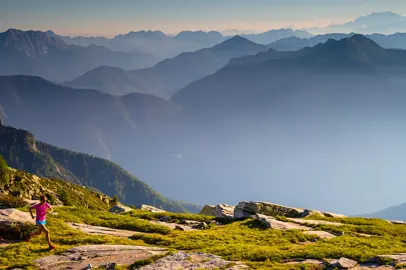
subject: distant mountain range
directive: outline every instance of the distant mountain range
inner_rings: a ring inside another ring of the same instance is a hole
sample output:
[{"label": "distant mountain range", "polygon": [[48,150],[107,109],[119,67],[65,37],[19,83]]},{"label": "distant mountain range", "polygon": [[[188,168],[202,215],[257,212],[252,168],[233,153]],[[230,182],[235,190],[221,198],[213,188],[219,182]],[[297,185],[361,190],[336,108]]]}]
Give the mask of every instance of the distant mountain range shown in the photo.
[{"label": "distant mountain range", "polygon": [[[360,191],[368,195],[362,203],[372,205],[383,192],[375,186],[382,181],[382,175],[391,175],[385,181],[385,185],[398,185],[401,181],[404,169],[400,157],[404,155],[406,130],[404,126],[406,96],[405,91],[406,51],[383,48],[367,37],[356,35],[339,40],[330,39],[324,43],[292,52],[279,52],[237,37],[211,48],[170,59],[140,73],[138,83],[148,74],[171,74],[172,70],[180,75],[200,74],[196,81],[183,82],[184,86],[168,100],[143,94],[116,96],[92,90],[74,89],[54,84],[37,77],[17,76],[0,77],[0,113],[8,124],[32,131],[39,139],[59,146],[108,158],[130,170],[154,188],[172,198],[206,204],[209,193],[211,201],[233,204],[235,199],[270,200],[292,205],[302,205],[305,201],[308,208],[324,207],[333,211],[360,212],[357,208],[335,210],[333,206],[345,194],[347,199],[356,202]],[[123,72],[116,69],[115,77],[131,89],[135,75],[122,78]],[[93,77],[94,89],[99,87],[95,81],[110,76],[110,68],[102,67],[106,72]],[[196,63],[204,63],[205,57],[213,70],[201,69]],[[401,196],[401,189],[393,190],[390,196]],[[226,62],[219,63],[212,61],[211,54]],[[145,81],[146,87],[152,82],[159,82],[158,77]],[[165,85],[175,85],[165,77]],[[159,95],[167,97],[172,95],[169,91]],[[158,66],[167,67],[160,73]],[[115,89],[114,94],[125,93]],[[302,192],[311,188],[313,192]],[[179,61],[184,58],[191,61]]]},{"label": "distant mountain range", "polygon": [[6,123],[13,126],[31,131],[41,140],[64,148],[114,160],[131,167],[135,164],[136,160],[126,158],[122,153],[133,148],[136,152],[136,146],[143,143],[143,133],[166,119],[180,110],[179,106],[154,96],[134,93],[119,97],[101,93],[95,90],[73,89],[55,84],[38,77],[24,76],[0,76],[0,105],[3,109],[3,117]]},{"label": "distant mountain range", "polygon": [[253,34],[241,35],[241,36],[250,40],[256,43],[265,45],[276,41],[285,38],[293,37],[302,38],[309,38],[313,36],[312,34],[306,31],[302,30],[293,30],[288,28],[286,29],[271,30],[263,33],[257,34]]},{"label": "distant mountain range", "polygon": [[[206,32],[200,31],[184,31],[174,36],[169,36],[160,31],[139,31],[137,32],[130,32],[126,34],[117,36],[111,39],[100,37],[73,37],[61,36],[59,37],[69,44],[85,46],[93,44],[104,46],[113,50],[126,51],[140,51],[157,56],[161,59],[166,58],[171,58],[185,52],[191,52],[199,50],[203,48],[208,48],[218,44],[233,36],[224,36],[220,33],[215,31]],[[278,30],[271,30],[263,33],[243,35],[242,36],[256,43],[264,45],[286,37],[296,36],[302,38],[307,38],[313,35],[303,30],[281,29]]]},{"label": "distant mountain range", "polygon": [[[301,49],[305,47],[312,47],[318,44],[323,43],[330,39],[340,40],[341,39],[350,37],[354,35],[355,33],[346,34],[338,33],[319,35],[309,38],[302,38],[292,37],[281,39],[270,44],[267,46],[273,49],[280,51],[295,51]],[[389,35],[378,34],[364,35],[374,41],[379,45],[385,48],[392,49],[406,49],[406,33],[398,33]]]},{"label": "distant mountain range", "polygon": [[180,89],[192,82],[214,73],[227,64],[230,59],[247,55],[254,55],[262,51],[268,50],[265,46],[257,44],[239,36],[235,36],[213,47],[189,53],[183,53],[174,58],[165,60],[150,68],[141,70],[127,71],[103,66],[90,71],[70,82],[65,83],[64,85],[75,88],[83,88],[96,89],[103,92],[116,95],[136,92],[156,95],[167,99]]},{"label": "distant mountain range", "polygon": [[199,210],[196,205],[188,204],[182,205],[181,203],[169,200],[164,197],[117,165],[106,160],[83,154],[73,152],[37,141],[32,134],[26,131],[4,126],[0,124],[0,153],[11,167],[26,171],[44,177],[60,179],[84,186],[93,187],[111,196],[116,195],[123,203],[136,205],[143,204],[149,204],[170,211],[184,212],[189,211],[195,212]]},{"label": "distant mountain range", "polygon": [[402,204],[390,207],[387,208],[376,212],[363,215],[361,215],[365,217],[376,218],[380,218],[388,220],[406,221],[406,202]]},{"label": "distant mountain range", "polygon": [[101,65],[106,65],[128,69],[136,69],[151,66],[158,62],[154,56],[138,52],[116,52],[100,46],[94,45],[86,47],[69,45],[56,36],[46,32],[34,31],[22,31],[14,29],[10,29],[0,34],[0,75],[17,75],[15,74],[40,76],[53,81],[63,81],[70,80],[92,69]]},{"label": "distant mountain range", "polygon": [[392,12],[375,12],[365,16],[360,17],[352,21],[342,24],[331,25],[326,27],[317,27],[305,29],[314,34],[339,33],[351,33],[353,32],[361,34],[372,34],[376,33],[385,34],[391,34],[399,32],[406,32],[406,17]]}]

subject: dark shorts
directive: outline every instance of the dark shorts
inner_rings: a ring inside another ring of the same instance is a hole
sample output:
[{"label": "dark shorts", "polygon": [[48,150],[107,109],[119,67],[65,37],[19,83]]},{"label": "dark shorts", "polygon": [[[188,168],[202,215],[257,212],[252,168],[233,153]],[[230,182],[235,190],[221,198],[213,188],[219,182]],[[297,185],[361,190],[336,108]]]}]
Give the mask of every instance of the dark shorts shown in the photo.
[{"label": "dark shorts", "polygon": [[36,221],[36,225],[45,225],[46,224],[46,220],[41,221],[37,220]]}]

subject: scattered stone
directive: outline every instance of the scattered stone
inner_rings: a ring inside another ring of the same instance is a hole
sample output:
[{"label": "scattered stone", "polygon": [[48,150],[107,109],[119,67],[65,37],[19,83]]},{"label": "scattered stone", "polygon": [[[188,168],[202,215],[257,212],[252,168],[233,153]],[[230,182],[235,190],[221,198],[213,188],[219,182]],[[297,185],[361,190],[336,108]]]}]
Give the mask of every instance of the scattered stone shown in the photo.
[{"label": "scattered stone", "polygon": [[262,223],[268,228],[270,228],[280,230],[287,230],[296,229],[306,231],[311,230],[313,229],[305,226],[304,226],[291,222],[287,222],[276,220],[275,218],[268,216],[260,214],[255,215],[255,219],[260,221]]},{"label": "scattered stone", "polygon": [[184,231],[186,230],[182,227],[178,225],[176,225],[174,229],[175,230]]},{"label": "scattered stone", "polygon": [[325,231],[310,230],[308,231],[303,232],[304,234],[313,235],[317,236],[322,239],[331,239],[337,237],[336,235],[330,233]]},{"label": "scattered stone", "polygon": [[[184,225],[173,223],[162,222],[160,221],[150,220],[149,222],[153,224],[165,226],[173,230],[175,230],[177,226],[178,227],[182,228],[185,231],[190,231],[197,230],[197,229],[190,225]],[[179,229],[180,228],[176,229],[179,230]]]},{"label": "scattered stone", "polygon": [[400,221],[394,220],[390,220],[387,222],[397,225],[406,225],[406,221]]},{"label": "scattered stone", "polygon": [[283,216],[295,218],[299,218],[305,210],[303,209],[283,206],[266,202],[241,202],[235,207],[234,214],[234,218],[243,218],[248,217],[252,215],[259,214],[270,216]]},{"label": "scattered stone", "polygon": [[365,263],[379,264],[386,263],[389,261],[393,261],[394,264],[406,264],[406,253],[398,253],[400,254],[386,255],[379,255],[368,260]]},{"label": "scattered stone", "polygon": [[358,262],[353,260],[342,257],[343,258],[340,258],[337,262],[337,266],[342,269],[350,269],[354,267],[358,264]]},{"label": "scattered stone", "polygon": [[109,212],[115,213],[118,214],[126,212],[132,211],[133,209],[127,206],[120,204],[116,205],[115,205],[111,208],[110,208]]},{"label": "scattered stone", "polygon": [[140,233],[138,232],[129,230],[115,229],[105,227],[89,225],[85,224],[75,223],[68,223],[68,224],[71,228],[80,230],[81,231],[89,234],[102,235],[107,235],[119,237],[125,237],[127,238],[134,235],[135,234]]},{"label": "scattered stone", "polygon": [[203,215],[212,216],[223,218],[233,218],[234,216],[234,212],[235,206],[231,206],[226,204],[220,204],[215,206],[213,205],[206,205],[204,206],[199,214]]},{"label": "scattered stone", "polygon": [[190,270],[205,269],[223,269],[233,263],[235,264],[225,269],[232,270],[249,269],[247,266],[237,262],[232,262],[221,259],[221,257],[209,254],[201,253],[197,252],[188,254],[188,253],[181,251],[177,253],[160,259],[151,264],[139,268],[139,270],[163,270],[186,269]]},{"label": "scattered stone", "polygon": [[293,259],[295,260],[290,260],[283,262],[286,264],[290,265],[305,264],[309,265],[320,266],[324,265],[324,262],[322,260],[310,259]]},{"label": "scattered stone", "polygon": [[345,218],[348,217],[342,214],[338,214],[329,212],[324,212],[322,213],[325,217],[340,218]]},{"label": "scattered stone", "polygon": [[192,228],[197,229],[207,229],[208,227],[207,223],[203,222],[201,222],[193,226],[192,227]]},{"label": "scattered stone", "polygon": [[164,222],[170,222],[172,219],[168,216],[163,216],[159,218],[159,221]]},{"label": "scattered stone", "polygon": [[154,213],[158,213],[167,212],[164,210],[160,209],[153,206],[142,204],[135,208],[145,211],[148,211]]},{"label": "scattered stone", "polygon": [[322,212],[316,210],[306,209],[301,213],[300,218],[304,218],[310,216],[318,215],[319,216],[324,216]]},{"label": "scattered stone", "polygon": [[324,225],[339,226],[343,226],[344,224],[336,222],[332,222],[320,220],[310,220],[304,219],[292,218],[288,218],[288,220],[292,222],[301,224],[306,225],[306,224],[315,225]]},{"label": "scattered stone", "polygon": [[[52,255],[41,258],[34,261],[40,270],[55,270],[70,269],[74,270],[95,268],[103,266],[107,262],[114,263],[117,265],[130,265],[137,261],[147,259],[156,255],[162,255],[166,253],[166,249],[154,247],[118,245],[89,245],[85,246],[81,246],[73,248],[60,255]],[[81,257],[85,260],[76,260]],[[91,268],[88,267],[90,264]]]}]

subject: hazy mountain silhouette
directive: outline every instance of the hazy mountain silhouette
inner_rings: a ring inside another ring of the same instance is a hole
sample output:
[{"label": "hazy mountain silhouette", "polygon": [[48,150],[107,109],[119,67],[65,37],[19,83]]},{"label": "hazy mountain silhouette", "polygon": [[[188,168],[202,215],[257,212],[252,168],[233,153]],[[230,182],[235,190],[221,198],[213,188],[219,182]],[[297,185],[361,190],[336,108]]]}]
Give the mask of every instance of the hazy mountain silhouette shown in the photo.
[{"label": "hazy mountain silhouette", "polygon": [[[126,34],[117,36],[111,39],[103,37],[73,37],[61,36],[59,37],[69,44],[85,46],[93,44],[104,46],[113,50],[124,51],[136,51],[143,52],[154,55],[162,60],[166,58],[172,58],[184,52],[191,52],[205,48],[211,47],[222,42],[232,37],[231,36],[225,37],[220,33],[215,31],[203,32],[205,31],[184,31],[172,37],[165,34],[159,31],[139,31],[137,32],[130,32]],[[242,36],[256,43],[265,45],[280,39],[295,36],[302,38],[308,38],[313,35],[303,30],[282,29],[277,30],[271,30],[263,33],[255,34],[247,34]]]},{"label": "hazy mountain silhouette", "polygon": [[382,210],[375,212],[367,214],[361,215],[365,217],[376,218],[380,218],[388,220],[406,221],[406,203],[386,208]]},{"label": "hazy mountain silhouette", "polygon": [[72,79],[80,75],[89,70],[101,65],[106,65],[120,67],[124,69],[133,69],[147,67],[156,63],[155,58],[149,55],[141,53],[137,53],[115,52],[100,46],[92,45],[88,47],[74,46],[67,44],[59,38],[47,32],[33,31],[23,31],[12,29],[0,34],[0,74],[5,75],[19,74],[40,76],[55,81],[63,81]]},{"label": "hazy mountain silhouette", "polygon": [[340,33],[351,33],[353,32],[363,34],[371,34],[376,33],[387,34],[391,34],[399,32],[406,32],[406,17],[392,12],[388,11],[386,12],[375,12],[358,18],[353,21],[342,24],[336,25],[332,25],[325,27],[318,28],[318,27],[306,29],[309,31],[316,34],[331,33],[339,32]]},{"label": "hazy mountain silhouette", "polygon": [[[253,197],[257,200],[269,198],[281,202],[299,202],[334,208],[344,193],[360,209],[375,209],[396,195],[384,196],[375,188],[385,178],[385,186],[399,184],[403,176],[403,166],[398,161],[406,145],[402,141],[406,131],[402,124],[406,111],[403,104],[406,100],[404,73],[406,69],[406,51],[383,49],[371,40],[359,35],[338,41],[334,40],[295,52],[280,53],[273,51],[235,60],[214,74],[188,85],[173,96],[170,100],[184,107],[172,132],[173,145],[177,145],[179,153],[183,154],[183,170],[166,168],[159,172],[152,172],[147,178],[158,179],[160,175],[173,175],[174,179],[194,178],[196,183],[196,190],[209,192],[208,187],[215,185],[220,192],[210,190],[213,200],[227,197],[229,203],[237,198]],[[220,191],[233,185],[233,194],[227,195]],[[360,202],[356,199],[359,191],[369,195]],[[361,211],[348,207],[345,211],[356,213]],[[311,194],[299,191],[311,187]],[[374,199],[376,195],[381,197],[379,203]],[[314,191],[318,194],[317,198],[313,197]],[[334,192],[330,191],[334,184]]]},{"label": "hazy mountain silhouette", "polygon": [[[318,35],[308,39],[302,39],[294,37],[282,39],[274,42],[267,46],[271,48],[280,51],[293,51],[301,49],[305,47],[312,47],[320,43],[323,43],[330,39],[340,40],[341,39],[350,37],[354,35],[354,33],[348,34],[332,33],[334,34],[330,34]],[[402,33],[397,33],[390,35],[377,34],[365,35],[369,38],[374,41],[381,46],[385,48],[392,49],[406,49],[406,34]]]},{"label": "hazy mountain silhouette", "polygon": [[[41,177],[60,179],[80,185],[93,187],[111,196],[117,196],[123,202],[130,205],[149,204],[171,211],[186,212],[186,208],[179,202],[169,200],[116,164],[107,160],[80,153],[74,152],[47,144],[36,140],[32,134],[26,131],[6,126],[0,125],[0,153],[6,160],[8,164],[14,168],[36,174]],[[190,204],[184,204],[189,210],[195,212],[199,211],[198,206],[194,207]]]},{"label": "hazy mountain silhouette", "polygon": [[103,37],[73,37],[61,36],[62,39],[69,44],[85,46],[93,44],[104,46],[112,50],[125,51],[135,51],[147,53],[155,56],[162,60],[169,58],[174,57],[183,52],[192,52],[206,47],[210,47],[222,42],[225,38],[220,33],[212,31],[211,32],[195,31],[184,31],[173,37],[167,35],[160,31],[141,31],[133,32],[133,31],[126,34],[118,35],[111,39]]},{"label": "hazy mountain silhouette", "polygon": [[293,30],[288,28],[286,29],[271,30],[263,33],[258,34],[254,34],[240,35],[256,43],[265,45],[284,38],[294,37],[303,38],[309,38],[313,36],[312,34],[306,31],[300,30]]},{"label": "hazy mountain silhouette", "polygon": [[131,94],[119,97],[109,95],[93,90],[73,89],[54,84],[39,77],[23,76],[0,76],[0,105],[4,110],[6,124],[32,131],[40,140],[75,151],[79,151],[118,161],[123,149],[130,149],[136,146],[144,131],[151,129],[161,121],[180,110],[178,106],[154,96],[139,94]]},{"label": "hazy mountain silhouette", "polygon": [[203,49],[189,53],[183,53],[174,58],[165,60],[151,68],[142,70],[128,71],[119,70],[115,68],[102,67],[91,71],[66,84],[71,87],[80,88],[89,88],[112,94],[119,94],[135,92],[147,93],[167,98],[174,94],[179,89],[194,81],[202,78],[215,72],[228,63],[230,59],[246,55],[254,55],[267,49],[266,47],[255,43],[239,36],[235,36],[211,48]]},{"label": "hazy mountain silhouette", "polygon": [[225,39],[222,34],[216,31],[202,32],[204,31],[183,31],[174,36],[175,41],[176,40],[194,42],[200,42],[200,43],[209,45],[210,44],[214,44],[221,43]]}]

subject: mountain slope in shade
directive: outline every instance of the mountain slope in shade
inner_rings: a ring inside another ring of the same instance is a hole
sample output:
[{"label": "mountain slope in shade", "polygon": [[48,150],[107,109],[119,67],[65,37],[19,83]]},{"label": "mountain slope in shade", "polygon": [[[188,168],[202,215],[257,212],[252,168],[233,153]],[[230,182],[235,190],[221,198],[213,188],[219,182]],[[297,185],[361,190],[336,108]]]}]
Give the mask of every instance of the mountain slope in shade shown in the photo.
[{"label": "mountain slope in shade", "polygon": [[72,79],[85,72],[101,65],[106,65],[118,67],[125,69],[132,69],[148,67],[156,63],[156,59],[152,56],[144,53],[115,52],[103,47],[92,45],[88,47],[75,46],[67,44],[58,37],[53,35],[48,32],[34,31],[22,31],[14,29],[10,29],[0,34],[0,75],[10,75],[19,74],[40,76],[55,81],[64,81]]},{"label": "mountain slope in shade", "polygon": [[406,203],[390,207],[387,208],[376,212],[362,215],[361,216],[373,218],[380,218],[388,220],[406,221]]},{"label": "mountain slope in shade", "polygon": [[0,105],[4,111],[4,117],[7,124],[32,131],[38,139],[64,148],[87,153],[117,161],[125,161],[126,167],[132,167],[133,160],[122,155],[120,151],[134,148],[137,144],[141,144],[140,139],[144,132],[153,127],[180,110],[179,106],[154,96],[139,94],[132,94],[121,97],[104,94],[94,90],[73,89],[54,84],[39,77],[21,76],[0,76]]},{"label": "mountain slope in shade", "polygon": [[[361,35],[355,35],[350,38],[344,39],[338,41],[330,39],[326,43],[318,45],[312,48],[306,48],[296,52],[280,54],[272,50],[266,53],[259,54],[254,56],[247,56],[233,61],[227,66],[214,75],[205,78],[189,85],[180,91],[171,99],[176,103],[180,104],[186,108],[211,107],[202,100],[213,102],[231,102],[230,98],[233,99],[242,98],[235,92],[243,94],[244,90],[242,86],[247,84],[246,80],[258,80],[256,83],[250,86],[251,91],[244,94],[254,96],[252,92],[256,89],[261,88],[268,82],[287,78],[284,76],[280,78],[271,75],[279,76],[279,74],[291,70],[293,76],[295,70],[302,72],[301,76],[301,80],[305,80],[307,75],[312,75],[311,72],[322,75],[338,71],[346,73],[353,71],[360,72],[377,72],[381,71],[386,72],[390,75],[389,71],[399,72],[405,69],[402,65],[406,63],[405,51],[385,50],[371,40]],[[218,97],[223,96],[228,96],[227,100]],[[232,73],[235,79],[229,79]],[[192,105],[188,103],[194,101]],[[239,65],[234,64],[238,61]]]},{"label": "mountain slope in shade", "polygon": [[[325,43],[329,39],[333,39],[338,40],[350,37],[354,35],[354,33],[348,34],[333,33],[333,34],[318,35],[308,39],[302,39],[294,37],[282,39],[272,43],[268,45],[268,47],[279,51],[295,51],[301,49],[305,47],[312,47],[318,45],[316,44]],[[406,49],[406,34],[402,33],[397,33],[390,35],[377,34],[365,35],[369,38],[384,48],[393,49]]]},{"label": "mountain slope in shade", "polygon": [[131,71],[124,71],[112,68],[104,67],[95,69],[72,81],[64,84],[68,86],[78,88],[89,88],[112,94],[123,93],[138,92],[156,95],[164,98],[168,98],[181,88],[194,81],[202,78],[215,72],[228,63],[230,59],[246,55],[254,55],[262,51],[268,50],[265,46],[257,44],[242,37],[237,36],[223,42],[211,48],[203,49],[190,53],[183,53],[174,58],[165,60],[151,68],[147,69]]},{"label": "mountain slope in shade", "polygon": [[312,33],[318,34],[333,33],[337,32],[342,33],[351,33],[353,32],[363,34],[371,34],[375,33],[386,34],[391,34],[399,32],[406,32],[406,17],[389,11],[387,12],[375,12],[358,18],[353,21],[338,25],[332,25],[325,27],[317,28],[312,28],[306,29]]},{"label": "mountain slope in shade", "polygon": [[183,212],[188,211],[180,203],[173,201],[167,199],[114,163],[96,157],[70,151],[40,142],[36,141],[33,135],[26,131],[0,125],[0,153],[6,160],[11,167],[33,173],[41,177],[56,178],[71,182],[76,184],[93,187],[110,196],[117,195],[120,200],[127,204],[150,204],[171,211]]},{"label": "mountain slope in shade", "polygon": [[312,34],[306,31],[301,30],[283,29],[280,29],[276,30],[271,30],[263,33],[257,34],[250,34],[242,35],[242,37],[246,38],[256,43],[265,45],[276,41],[285,38],[293,37],[304,38],[308,38],[312,37]]}]

